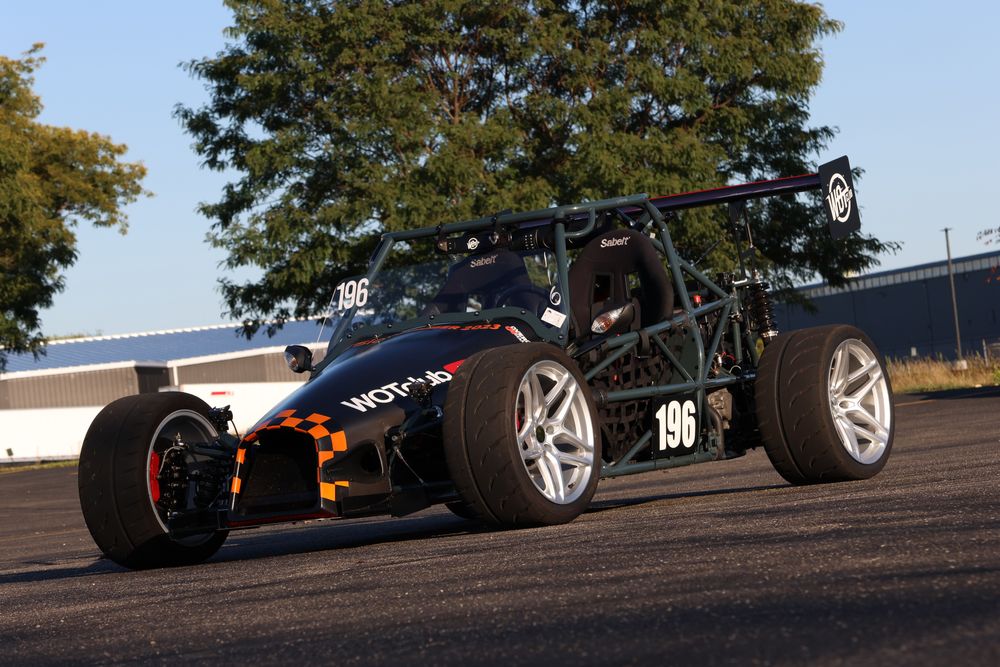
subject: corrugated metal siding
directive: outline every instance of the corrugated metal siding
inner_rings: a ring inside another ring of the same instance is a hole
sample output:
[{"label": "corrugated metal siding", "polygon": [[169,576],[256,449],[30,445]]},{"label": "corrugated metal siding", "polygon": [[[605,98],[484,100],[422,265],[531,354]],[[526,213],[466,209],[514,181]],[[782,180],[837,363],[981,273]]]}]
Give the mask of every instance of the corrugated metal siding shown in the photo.
[{"label": "corrugated metal siding", "polygon": [[282,353],[270,354],[220,361],[180,366],[176,369],[176,377],[179,384],[195,384],[217,382],[251,382],[292,381],[299,378],[285,365]]},{"label": "corrugated metal siding", "polygon": [[[939,356],[955,358],[956,344],[950,287],[946,274],[935,277],[863,289],[851,289],[813,298],[817,313],[809,313],[799,306],[777,304],[776,311],[779,329],[785,331],[834,323],[854,324],[868,333],[885,356],[906,358],[914,347],[918,356]],[[967,271],[954,277],[963,349],[968,355],[981,350],[983,341],[991,342],[1000,339],[1000,283],[997,270],[991,267],[975,271]]]},{"label": "corrugated metal siding", "polygon": [[170,382],[169,369],[165,368],[158,368],[136,367],[138,393],[151,393],[158,392],[160,387],[167,386]]},{"label": "corrugated metal siding", "polygon": [[[179,384],[188,384],[240,382],[293,382],[304,378],[291,372],[284,359],[283,353],[270,353],[261,355],[228,360],[182,365],[176,367],[176,377]],[[324,351],[316,351],[314,355],[314,362],[318,363],[324,356]]]},{"label": "corrugated metal siding", "polygon": [[104,405],[118,398],[146,391],[154,391],[168,383],[167,368],[142,368],[126,367],[106,370],[14,379],[0,381],[0,409],[24,409],[58,407],[72,407]]}]

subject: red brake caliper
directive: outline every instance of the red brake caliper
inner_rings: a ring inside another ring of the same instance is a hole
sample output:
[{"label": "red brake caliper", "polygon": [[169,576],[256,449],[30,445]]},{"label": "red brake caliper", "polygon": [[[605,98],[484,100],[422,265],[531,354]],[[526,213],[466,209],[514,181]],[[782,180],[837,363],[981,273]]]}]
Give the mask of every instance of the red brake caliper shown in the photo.
[{"label": "red brake caliper", "polygon": [[160,467],[160,456],[155,451],[151,453],[149,471],[149,487],[152,501],[155,503],[160,499],[160,491],[158,479],[157,479]]}]

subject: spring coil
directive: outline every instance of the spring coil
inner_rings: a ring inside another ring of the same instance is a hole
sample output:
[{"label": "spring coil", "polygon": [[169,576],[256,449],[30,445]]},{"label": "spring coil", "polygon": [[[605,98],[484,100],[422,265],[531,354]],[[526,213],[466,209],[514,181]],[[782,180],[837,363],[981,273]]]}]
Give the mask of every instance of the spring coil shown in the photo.
[{"label": "spring coil", "polygon": [[766,344],[779,334],[774,317],[774,307],[769,292],[769,284],[765,282],[759,282],[748,285],[750,304],[750,313],[754,327]]}]

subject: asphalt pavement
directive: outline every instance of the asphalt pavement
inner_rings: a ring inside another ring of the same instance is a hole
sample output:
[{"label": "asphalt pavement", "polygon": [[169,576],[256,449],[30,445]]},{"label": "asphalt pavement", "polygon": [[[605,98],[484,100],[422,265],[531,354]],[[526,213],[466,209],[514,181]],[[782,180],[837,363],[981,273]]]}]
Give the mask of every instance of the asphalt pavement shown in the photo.
[{"label": "asphalt pavement", "polygon": [[176,663],[182,661],[266,664],[313,662],[332,664],[617,664],[1000,665],[1000,391],[996,389],[899,398],[895,448],[885,471],[870,481],[792,488],[774,472],[762,450],[736,460],[603,481],[590,511],[565,527],[492,532],[437,508],[405,518],[318,522],[234,532],[217,556],[201,566],[132,573],[100,558],[80,515],[73,467],[0,475],[0,663]]}]

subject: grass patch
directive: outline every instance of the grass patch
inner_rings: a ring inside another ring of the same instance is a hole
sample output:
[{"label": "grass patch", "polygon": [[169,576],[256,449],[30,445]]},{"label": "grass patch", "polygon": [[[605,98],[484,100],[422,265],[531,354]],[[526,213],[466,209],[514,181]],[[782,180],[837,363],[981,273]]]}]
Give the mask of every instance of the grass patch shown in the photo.
[{"label": "grass patch", "polygon": [[79,464],[77,459],[72,460],[54,461],[49,462],[21,464],[17,463],[5,464],[0,465],[0,474],[6,474],[34,470],[75,467]]},{"label": "grass patch", "polygon": [[966,371],[955,370],[952,362],[939,359],[919,358],[887,359],[887,365],[893,391],[899,393],[908,393],[979,387],[1000,384],[1000,363],[986,358],[980,355],[966,357],[968,367]]}]

